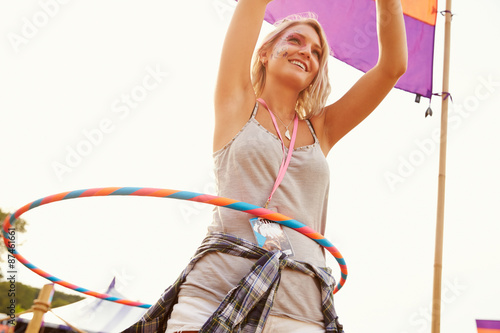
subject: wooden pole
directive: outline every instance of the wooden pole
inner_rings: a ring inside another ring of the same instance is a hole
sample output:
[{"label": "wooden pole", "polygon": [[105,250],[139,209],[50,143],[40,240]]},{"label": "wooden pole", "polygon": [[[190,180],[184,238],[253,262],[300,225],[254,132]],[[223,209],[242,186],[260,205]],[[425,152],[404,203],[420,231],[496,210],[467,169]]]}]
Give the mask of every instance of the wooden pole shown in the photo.
[{"label": "wooden pole", "polygon": [[41,323],[43,319],[43,315],[49,310],[53,292],[54,284],[48,284],[44,285],[40,291],[38,298],[34,301],[33,310],[33,317],[31,321],[30,321],[26,330],[26,333],[37,333],[40,331]]},{"label": "wooden pole", "polygon": [[440,333],[441,303],[442,269],[443,244],[444,232],[444,217],[445,195],[446,157],[448,118],[449,86],[450,49],[451,25],[452,16],[451,7],[451,0],[446,0],[445,23],[444,55],[443,70],[443,90],[442,102],[441,125],[440,153],[439,164],[438,192],[437,213],[436,225],[435,246],[434,278],[433,285],[432,320],[431,333]]}]

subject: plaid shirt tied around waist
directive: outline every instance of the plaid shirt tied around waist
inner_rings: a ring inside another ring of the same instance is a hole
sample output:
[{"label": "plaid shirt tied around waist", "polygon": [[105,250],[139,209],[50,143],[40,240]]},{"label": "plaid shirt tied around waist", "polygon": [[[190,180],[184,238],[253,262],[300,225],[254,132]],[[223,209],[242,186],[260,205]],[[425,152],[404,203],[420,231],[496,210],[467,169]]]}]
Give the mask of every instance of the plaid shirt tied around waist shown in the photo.
[{"label": "plaid shirt tied around waist", "polygon": [[338,322],[333,302],[333,289],[335,285],[335,281],[328,268],[320,268],[307,263],[296,261],[288,258],[280,251],[270,252],[246,240],[225,233],[211,233],[204,240],[195,255],[173,285],[166,289],[159,300],[149,309],[139,321],[124,331],[126,333],[138,332],[147,333],[165,332],[173,307],[177,302],[180,287],[198,260],[206,254],[216,251],[233,255],[257,260],[248,274],[240,280],[237,286],[228,293],[217,309],[202,327],[200,333],[234,333],[238,332],[247,333],[261,333],[270,312],[280,282],[281,270],[286,267],[309,275],[319,279],[321,287],[322,307],[326,333],[343,333],[342,326]]}]

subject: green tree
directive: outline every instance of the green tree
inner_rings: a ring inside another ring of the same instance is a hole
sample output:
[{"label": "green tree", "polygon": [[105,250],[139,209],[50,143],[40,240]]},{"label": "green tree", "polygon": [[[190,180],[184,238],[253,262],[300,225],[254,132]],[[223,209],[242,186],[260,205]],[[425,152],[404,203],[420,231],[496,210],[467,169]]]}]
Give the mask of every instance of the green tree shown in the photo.
[{"label": "green tree", "polygon": [[[11,299],[15,299],[16,309],[16,313],[29,309],[33,304],[34,299],[38,297],[40,289],[17,282],[13,285],[8,281],[6,282],[0,282],[0,309],[7,309]],[[83,299],[85,298],[77,295],[72,295],[56,291],[53,296],[51,304],[51,308],[54,308],[72,303]]]},{"label": "green tree", "polygon": [[[11,299],[15,299],[15,312],[18,313],[30,308],[32,306],[33,302],[38,296],[40,289],[20,283],[16,281],[14,284],[9,281],[4,282],[0,282],[0,309],[6,309],[10,305]],[[67,294],[56,291],[53,297],[51,307],[53,308],[69,304],[84,299],[80,296]],[[18,219],[14,225],[16,234],[26,232],[27,222],[22,219]],[[5,261],[3,257],[7,250],[2,237],[0,248],[0,263]],[[4,219],[10,214],[0,210],[0,226],[3,230]],[[2,267],[0,267],[0,280],[4,279],[2,271]]]},{"label": "green tree", "polygon": [[[15,228],[16,234],[18,233],[22,233],[26,232],[27,221],[26,223],[26,221],[22,219],[18,219],[15,224]],[[4,254],[7,250],[2,237],[1,239],[0,252],[0,263],[4,263],[3,256]],[[5,212],[3,212],[0,208],[0,225],[2,231],[5,218],[10,214]],[[2,273],[2,268],[0,265],[0,280],[4,279],[3,272]]]}]

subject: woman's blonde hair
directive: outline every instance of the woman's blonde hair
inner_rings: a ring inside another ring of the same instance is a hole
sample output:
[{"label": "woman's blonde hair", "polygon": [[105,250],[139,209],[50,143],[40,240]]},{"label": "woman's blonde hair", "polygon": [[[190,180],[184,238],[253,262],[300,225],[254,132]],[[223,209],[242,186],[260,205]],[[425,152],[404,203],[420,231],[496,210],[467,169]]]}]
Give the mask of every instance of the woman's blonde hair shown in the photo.
[{"label": "woman's blonde hair", "polygon": [[266,79],[266,68],[260,60],[261,55],[273,47],[275,43],[287,29],[297,25],[305,24],[310,26],[315,30],[319,37],[321,45],[321,55],[319,61],[319,68],[318,73],[309,86],[299,93],[296,106],[296,111],[301,119],[308,119],[321,113],[326,104],[327,99],[330,93],[331,89],[328,76],[328,58],[330,51],[326,36],[320,24],[315,18],[308,17],[306,18],[290,19],[290,18],[285,19],[278,24],[275,30],[266,37],[260,47],[256,50],[252,65],[252,81],[254,90],[258,98],[262,94]]}]

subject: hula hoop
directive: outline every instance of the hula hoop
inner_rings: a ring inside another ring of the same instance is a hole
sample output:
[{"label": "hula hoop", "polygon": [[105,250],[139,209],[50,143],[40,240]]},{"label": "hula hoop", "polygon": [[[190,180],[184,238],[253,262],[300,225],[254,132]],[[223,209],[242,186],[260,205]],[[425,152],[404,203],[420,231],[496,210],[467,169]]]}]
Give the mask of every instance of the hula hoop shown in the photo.
[{"label": "hula hoop", "polygon": [[151,304],[146,304],[92,291],[72,284],[53,276],[32,264],[15,249],[9,246],[9,231],[14,228],[16,220],[24,213],[39,206],[63,200],[86,197],[111,196],[141,196],[167,198],[199,202],[227,208],[243,212],[274,221],[297,231],[312,239],[322,246],[334,256],[340,267],[341,273],[341,279],[334,288],[333,293],[341,289],[347,278],[347,266],[342,256],[332,243],[319,233],[300,222],[283,215],[261,207],[232,199],[200,193],[167,189],[131,187],[107,187],[87,189],[65,192],[44,197],[27,204],[5,218],[2,231],[4,242],[9,251],[16,259],[33,272],[57,284],[76,291],[105,300],[136,307],[149,308]]}]

